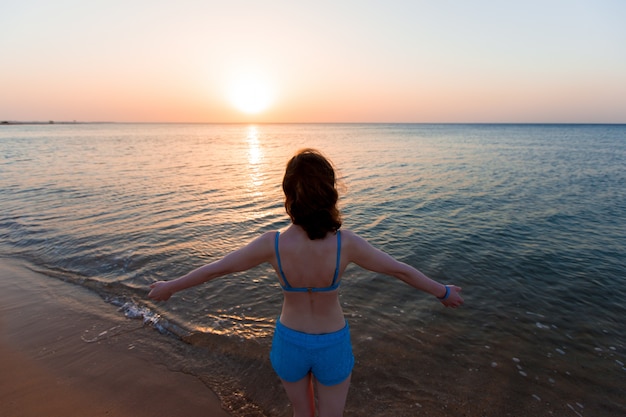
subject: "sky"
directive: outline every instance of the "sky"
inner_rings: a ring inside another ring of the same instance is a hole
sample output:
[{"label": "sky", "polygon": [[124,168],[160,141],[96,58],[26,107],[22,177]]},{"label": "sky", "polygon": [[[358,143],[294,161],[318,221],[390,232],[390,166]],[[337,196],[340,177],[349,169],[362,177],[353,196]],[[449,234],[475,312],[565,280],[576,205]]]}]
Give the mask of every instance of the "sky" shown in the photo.
[{"label": "sky", "polygon": [[74,121],[237,123],[371,122],[444,123],[626,123],[626,0],[433,1],[411,0],[260,1],[164,0],[89,1],[79,0],[6,0],[0,14],[0,121]]}]

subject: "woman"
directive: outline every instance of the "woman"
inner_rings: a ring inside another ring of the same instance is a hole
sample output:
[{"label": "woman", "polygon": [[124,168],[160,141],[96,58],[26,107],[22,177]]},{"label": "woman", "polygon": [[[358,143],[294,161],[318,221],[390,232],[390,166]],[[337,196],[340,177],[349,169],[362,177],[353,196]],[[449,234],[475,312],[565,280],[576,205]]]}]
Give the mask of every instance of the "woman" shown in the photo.
[{"label": "woman", "polygon": [[243,247],[212,263],[199,268],[176,280],[157,282],[151,285],[150,298],[164,301],[179,291],[234,272],[243,271],[264,263],[270,263],[277,273],[284,296],[282,311],[277,321],[270,357],[273,366],[281,380],[294,409],[294,417],[315,416],[314,381],[318,399],[319,416],[341,416],[345,405],[354,361],[350,339],[349,327],[344,317],[338,296],[338,289],[343,272],[348,264],[354,263],[368,270],[393,276],[404,281],[411,286],[437,297],[445,307],[457,307],[463,303],[458,286],[440,284],[409,265],[399,262],[350,231],[340,231],[341,217],[337,206],[338,196],[334,169],[329,161],[316,150],[306,149],[298,152],[288,163],[282,185],[285,196],[285,208],[293,223],[283,232],[267,232]]}]

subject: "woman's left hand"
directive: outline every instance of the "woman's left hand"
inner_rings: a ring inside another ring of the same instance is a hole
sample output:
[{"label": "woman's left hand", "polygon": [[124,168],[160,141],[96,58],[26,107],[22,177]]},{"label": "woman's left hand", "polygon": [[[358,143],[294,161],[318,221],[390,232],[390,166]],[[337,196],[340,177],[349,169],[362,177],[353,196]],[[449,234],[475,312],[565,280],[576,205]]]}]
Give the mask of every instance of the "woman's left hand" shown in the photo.
[{"label": "woman's left hand", "polygon": [[462,288],[455,285],[446,285],[449,289],[449,294],[447,298],[443,300],[440,300],[443,305],[447,307],[451,307],[453,308],[463,305],[464,301],[460,294]]}]

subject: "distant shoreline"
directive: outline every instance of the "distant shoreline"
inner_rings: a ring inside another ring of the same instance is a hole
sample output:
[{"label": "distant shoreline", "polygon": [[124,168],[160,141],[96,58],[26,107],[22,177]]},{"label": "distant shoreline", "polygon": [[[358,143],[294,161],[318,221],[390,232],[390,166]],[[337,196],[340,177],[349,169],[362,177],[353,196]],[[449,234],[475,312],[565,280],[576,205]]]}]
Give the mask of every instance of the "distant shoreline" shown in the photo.
[{"label": "distant shoreline", "polygon": [[46,121],[48,122],[40,121],[6,121],[2,120],[4,121],[0,121],[0,125],[48,125],[59,124],[63,125],[72,124],[111,124],[115,122],[90,122],[68,121]]}]

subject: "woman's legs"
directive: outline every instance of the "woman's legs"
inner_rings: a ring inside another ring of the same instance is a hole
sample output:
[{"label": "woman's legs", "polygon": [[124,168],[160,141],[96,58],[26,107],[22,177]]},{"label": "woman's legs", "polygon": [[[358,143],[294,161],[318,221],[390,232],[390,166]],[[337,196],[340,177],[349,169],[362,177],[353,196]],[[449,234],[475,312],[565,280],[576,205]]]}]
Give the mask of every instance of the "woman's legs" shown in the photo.
[{"label": "woman's legs", "polygon": [[[340,331],[321,335],[311,335],[289,329],[277,321],[270,356],[271,363],[278,376],[280,377],[289,399],[293,405],[295,417],[315,417],[315,398],[312,379],[314,375],[321,380],[316,383],[319,411],[319,417],[327,417],[342,416],[346,401],[354,362],[348,324]],[[297,380],[289,383],[287,380]]]},{"label": "woman's legs", "polygon": [[282,382],[288,397],[294,409],[294,417],[315,417],[315,406],[314,391],[311,372],[302,379],[296,382],[288,382],[281,379]]},{"label": "woman's legs", "polygon": [[342,417],[345,406],[351,379],[351,373],[344,381],[336,385],[326,386],[317,381],[316,382],[316,386],[318,399],[319,417]]}]

